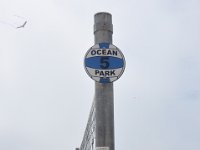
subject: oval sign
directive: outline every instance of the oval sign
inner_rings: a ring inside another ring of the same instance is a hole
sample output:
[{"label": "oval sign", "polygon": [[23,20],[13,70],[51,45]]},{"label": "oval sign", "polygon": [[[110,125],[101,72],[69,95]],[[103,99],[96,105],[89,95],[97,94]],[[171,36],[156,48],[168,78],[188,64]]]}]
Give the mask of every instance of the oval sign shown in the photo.
[{"label": "oval sign", "polygon": [[88,75],[94,80],[101,83],[110,83],[115,81],[120,78],[120,77],[124,71],[125,67],[125,59],[121,51],[115,46],[111,44],[107,43],[100,43],[91,47],[87,52],[85,56],[84,63],[85,69]]}]

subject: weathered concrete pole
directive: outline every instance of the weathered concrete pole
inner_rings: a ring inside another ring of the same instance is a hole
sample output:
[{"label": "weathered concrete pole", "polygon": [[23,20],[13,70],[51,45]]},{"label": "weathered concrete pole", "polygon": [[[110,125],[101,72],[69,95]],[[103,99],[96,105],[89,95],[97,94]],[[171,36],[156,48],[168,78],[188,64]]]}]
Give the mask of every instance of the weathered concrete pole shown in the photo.
[{"label": "weathered concrete pole", "polygon": [[[113,87],[113,83],[108,83],[104,84],[104,83],[95,82],[95,100],[96,120],[96,147],[109,147],[109,150],[113,150],[115,149],[114,136],[114,106]],[[96,14],[95,13],[94,20],[95,24],[94,25],[94,30],[95,44],[102,43],[108,43],[112,44],[112,37],[113,31],[112,18],[111,14],[105,12],[101,12]]]}]

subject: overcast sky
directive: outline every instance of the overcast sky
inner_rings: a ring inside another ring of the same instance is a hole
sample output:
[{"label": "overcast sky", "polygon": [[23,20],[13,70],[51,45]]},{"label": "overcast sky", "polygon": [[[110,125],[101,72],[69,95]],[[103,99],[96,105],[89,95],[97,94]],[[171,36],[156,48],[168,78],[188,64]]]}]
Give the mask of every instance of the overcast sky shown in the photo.
[{"label": "overcast sky", "polygon": [[[0,150],[72,150],[80,146],[94,95],[94,81],[88,77],[84,69],[83,62],[85,53],[94,43],[93,26],[95,13],[105,11],[112,14],[114,27],[113,44],[120,48],[126,59],[126,69],[121,78],[114,83],[115,101],[115,141],[116,150],[200,150],[200,144],[200,18],[200,0],[103,0],[99,1],[93,0],[0,0],[0,128]],[[24,29],[14,29],[26,20],[28,21]]]}]

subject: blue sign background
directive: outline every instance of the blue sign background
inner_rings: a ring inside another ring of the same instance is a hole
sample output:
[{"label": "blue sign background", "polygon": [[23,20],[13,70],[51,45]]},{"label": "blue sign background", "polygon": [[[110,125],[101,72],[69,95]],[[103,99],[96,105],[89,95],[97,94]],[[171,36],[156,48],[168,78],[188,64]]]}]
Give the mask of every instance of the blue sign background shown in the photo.
[{"label": "blue sign background", "polygon": [[102,69],[101,66],[102,63],[101,62],[102,57],[106,57],[108,58],[109,66],[109,67],[105,69],[113,69],[122,68],[124,65],[123,59],[117,58],[118,57],[104,56],[95,56],[97,57],[92,57],[85,59],[85,65],[88,67],[96,69]]}]

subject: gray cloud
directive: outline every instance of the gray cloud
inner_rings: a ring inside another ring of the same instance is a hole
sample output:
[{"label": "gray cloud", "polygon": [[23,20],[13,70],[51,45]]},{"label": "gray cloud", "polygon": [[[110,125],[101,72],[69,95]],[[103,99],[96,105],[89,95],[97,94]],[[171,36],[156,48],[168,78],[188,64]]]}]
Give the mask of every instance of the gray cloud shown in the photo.
[{"label": "gray cloud", "polygon": [[199,45],[199,2],[195,1],[161,1],[157,0],[151,1],[93,1],[31,1],[27,2],[22,0],[11,3],[6,1],[0,2],[0,13],[3,20],[14,14],[20,14],[28,19],[27,27],[19,31],[0,23],[0,38],[1,42],[0,49],[0,148],[5,150],[20,149],[38,150],[73,149],[80,145],[86,124],[94,93],[94,84],[84,71],[83,64],[84,54],[93,43],[93,15],[99,11],[108,11],[113,15],[114,33],[113,38],[114,44],[122,50],[126,58],[127,66],[123,75],[115,84],[115,115],[116,149],[141,149],[184,150],[199,150],[200,130],[199,107],[200,103],[199,98],[199,78],[200,74]]}]

